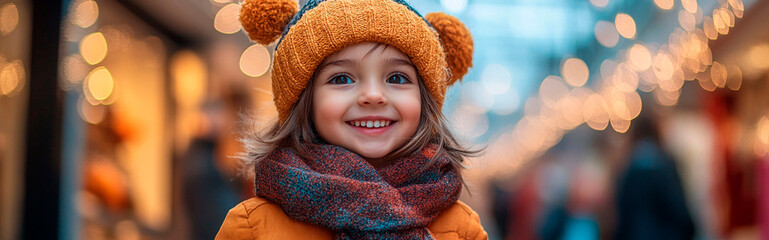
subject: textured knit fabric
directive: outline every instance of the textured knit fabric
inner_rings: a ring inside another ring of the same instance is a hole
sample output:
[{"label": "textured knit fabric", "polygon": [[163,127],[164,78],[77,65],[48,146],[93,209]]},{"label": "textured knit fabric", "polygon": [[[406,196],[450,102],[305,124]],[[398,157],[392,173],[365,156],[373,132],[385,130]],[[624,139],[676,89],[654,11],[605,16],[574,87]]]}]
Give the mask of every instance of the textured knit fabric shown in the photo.
[{"label": "textured knit fabric", "polygon": [[449,73],[444,52],[437,33],[425,20],[403,1],[383,0],[309,0],[295,16],[286,28],[274,55],[272,78],[272,84],[276,107],[281,121],[285,120],[307,84],[311,80],[318,65],[329,55],[347,46],[363,42],[375,42],[393,46],[411,58],[430,93],[437,103],[442,104],[448,83]]},{"label": "textured knit fabric", "polygon": [[341,147],[330,145],[310,145],[309,159],[303,159],[291,149],[281,149],[273,153],[266,159],[256,164],[255,179],[256,194],[280,205],[289,217],[297,221],[323,226],[334,231],[337,239],[433,239],[426,228],[440,212],[455,203],[461,190],[461,184],[457,169],[452,166],[448,158],[440,157],[431,164],[431,159],[435,154],[435,146],[426,147],[421,151],[404,158],[395,160],[387,167],[376,169],[360,156]]}]

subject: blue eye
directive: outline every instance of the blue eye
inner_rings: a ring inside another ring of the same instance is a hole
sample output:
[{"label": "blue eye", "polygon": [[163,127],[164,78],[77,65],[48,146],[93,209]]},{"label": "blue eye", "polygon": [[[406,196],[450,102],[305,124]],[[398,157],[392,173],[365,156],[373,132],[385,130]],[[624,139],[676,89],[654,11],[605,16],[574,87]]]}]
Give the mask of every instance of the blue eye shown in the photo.
[{"label": "blue eye", "polygon": [[332,77],[328,82],[328,83],[333,84],[352,84],[353,82],[353,80],[347,75],[339,75]]},{"label": "blue eye", "polygon": [[387,78],[387,83],[394,84],[404,84],[411,83],[411,81],[405,76],[401,74],[394,74],[396,75],[391,75],[391,76]]}]

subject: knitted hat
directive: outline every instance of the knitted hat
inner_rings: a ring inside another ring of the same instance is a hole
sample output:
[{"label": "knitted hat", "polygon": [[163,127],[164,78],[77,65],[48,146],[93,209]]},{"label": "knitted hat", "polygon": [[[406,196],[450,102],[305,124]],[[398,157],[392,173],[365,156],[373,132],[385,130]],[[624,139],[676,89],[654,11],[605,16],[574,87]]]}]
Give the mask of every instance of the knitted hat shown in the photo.
[{"label": "knitted hat", "polygon": [[267,45],[279,39],[274,55],[272,78],[272,86],[275,103],[281,124],[285,120],[309,81],[311,81],[316,68],[327,56],[347,46],[363,42],[375,42],[393,46],[408,56],[415,65],[426,86],[428,91],[437,102],[442,105],[447,87],[462,78],[472,64],[473,43],[469,31],[457,18],[441,13],[431,13],[424,18],[403,0],[309,0],[299,11],[295,0],[246,0],[242,5],[240,19],[243,27],[248,33],[251,39],[261,44]]}]

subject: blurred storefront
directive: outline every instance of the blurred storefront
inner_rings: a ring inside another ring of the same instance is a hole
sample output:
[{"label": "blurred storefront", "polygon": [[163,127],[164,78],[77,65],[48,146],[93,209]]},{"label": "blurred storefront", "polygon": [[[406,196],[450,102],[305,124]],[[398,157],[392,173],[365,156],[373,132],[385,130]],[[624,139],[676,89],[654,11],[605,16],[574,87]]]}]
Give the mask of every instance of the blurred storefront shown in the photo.
[{"label": "blurred storefront", "polygon": [[[445,11],[462,19],[475,36],[474,66],[462,82],[450,88],[444,110],[455,131],[469,144],[487,147],[482,156],[470,160],[465,174],[469,187],[461,199],[477,210],[491,239],[619,239],[634,228],[627,228],[628,207],[667,214],[674,233],[701,239],[769,239],[769,14],[769,0],[597,0],[583,1],[415,0],[409,2],[422,13]],[[245,131],[258,131],[276,117],[271,95],[270,70],[274,45],[251,44],[238,23],[238,0],[0,0],[0,239],[212,239],[228,209],[254,193],[248,175],[233,157],[243,150],[237,138]],[[653,214],[628,221],[655,222]],[[652,233],[655,227],[643,225],[642,229]]]}]

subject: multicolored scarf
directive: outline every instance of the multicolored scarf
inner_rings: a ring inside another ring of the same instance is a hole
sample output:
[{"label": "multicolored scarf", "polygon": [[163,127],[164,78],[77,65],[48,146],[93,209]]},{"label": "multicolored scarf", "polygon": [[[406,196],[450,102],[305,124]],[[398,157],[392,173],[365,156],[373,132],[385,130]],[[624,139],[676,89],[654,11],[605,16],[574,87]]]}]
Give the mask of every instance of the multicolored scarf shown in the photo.
[{"label": "multicolored scarf", "polygon": [[393,160],[389,166],[376,169],[360,156],[339,146],[331,145],[309,145],[308,150],[309,159],[303,159],[292,149],[278,149],[255,166],[255,191],[257,195],[279,204],[289,217],[297,221],[324,226],[334,231],[337,239],[433,239],[426,227],[435,219],[439,212],[455,203],[461,190],[461,182],[458,170],[453,166],[447,157],[439,157],[432,165],[430,160],[436,153],[436,146],[429,146],[408,157]]}]

